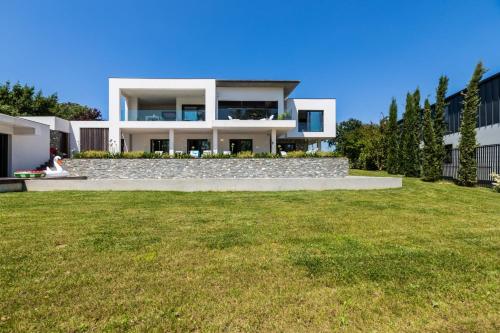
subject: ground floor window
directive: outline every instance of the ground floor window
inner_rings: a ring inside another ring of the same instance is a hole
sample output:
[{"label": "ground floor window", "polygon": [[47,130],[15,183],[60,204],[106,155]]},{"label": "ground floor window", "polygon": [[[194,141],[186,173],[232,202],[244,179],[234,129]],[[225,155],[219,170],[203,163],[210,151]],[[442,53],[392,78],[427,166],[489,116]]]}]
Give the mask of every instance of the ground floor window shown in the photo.
[{"label": "ground floor window", "polygon": [[168,152],[169,150],[169,140],[167,139],[151,139],[150,142],[150,151],[153,152],[159,151],[164,152]]},{"label": "ground floor window", "polygon": [[230,138],[229,143],[231,154],[236,154],[240,152],[247,151],[253,152],[253,143],[251,139],[231,139]]},{"label": "ground floor window", "polygon": [[198,156],[201,156],[202,152],[206,150],[210,150],[210,144],[208,140],[209,139],[188,139],[187,142],[187,147],[188,153],[192,151],[198,152]]},{"label": "ground floor window", "polygon": [[278,145],[278,149],[281,151],[289,152],[292,151],[296,151],[296,144],[294,143],[285,142],[283,143],[279,143]]}]

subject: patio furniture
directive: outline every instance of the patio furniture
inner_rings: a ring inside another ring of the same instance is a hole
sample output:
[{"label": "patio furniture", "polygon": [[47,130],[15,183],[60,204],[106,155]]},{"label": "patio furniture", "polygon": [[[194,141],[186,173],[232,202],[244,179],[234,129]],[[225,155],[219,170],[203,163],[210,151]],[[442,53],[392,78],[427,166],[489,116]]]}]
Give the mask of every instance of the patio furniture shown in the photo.
[{"label": "patio furniture", "polygon": [[280,153],[282,157],[286,157],[287,156],[287,152],[283,151],[280,151]]},{"label": "patio furniture", "polygon": [[190,150],[190,152],[189,152],[191,156],[196,158],[200,157],[199,155],[199,151],[197,150]]},{"label": "patio furniture", "polygon": [[210,150],[204,150],[202,154],[204,156],[213,154],[212,153],[212,151]]},{"label": "patio furniture", "polygon": [[231,151],[223,151],[223,155],[231,155]]}]

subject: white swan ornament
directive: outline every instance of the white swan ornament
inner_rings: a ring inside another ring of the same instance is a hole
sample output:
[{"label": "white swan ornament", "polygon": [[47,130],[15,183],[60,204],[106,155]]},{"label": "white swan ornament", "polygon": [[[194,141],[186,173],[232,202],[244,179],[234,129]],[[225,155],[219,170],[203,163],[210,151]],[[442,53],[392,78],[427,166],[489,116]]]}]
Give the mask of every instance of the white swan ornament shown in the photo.
[{"label": "white swan ornament", "polygon": [[46,177],[65,177],[70,176],[68,172],[62,168],[62,161],[60,156],[55,156],[53,159],[53,164],[55,168],[55,170],[53,170],[49,167],[47,167],[45,171]]}]

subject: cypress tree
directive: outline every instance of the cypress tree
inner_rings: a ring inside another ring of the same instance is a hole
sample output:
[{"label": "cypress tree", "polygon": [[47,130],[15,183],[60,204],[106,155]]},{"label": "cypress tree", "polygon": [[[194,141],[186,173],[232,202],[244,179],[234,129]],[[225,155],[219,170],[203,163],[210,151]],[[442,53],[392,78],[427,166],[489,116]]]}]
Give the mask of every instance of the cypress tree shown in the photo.
[{"label": "cypress tree", "polygon": [[447,91],[448,85],[448,77],[442,75],[439,79],[439,83],[437,88],[436,95],[435,111],[434,118],[433,127],[435,135],[436,153],[436,161],[439,172],[441,179],[443,172],[443,164],[445,156],[444,137],[446,132],[445,113],[446,104],[445,99]]},{"label": "cypress tree", "polygon": [[425,181],[435,181],[439,179],[441,175],[440,173],[440,169],[437,162],[438,156],[436,153],[436,148],[435,135],[433,127],[431,111],[431,107],[427,98],[424,103],[423,118],[423,139],[424,145],[422,153],[422,176]]},{"label": "cypress tree", "polygon": [[482,62],[479,62],[476,66],[471,79],[466,90],[464,97],[462,114],[460,128],[459,153],[459,166],[457,183],[462,186],[474,186],[477,180],[477,169],[475,151],[477,146],[476,135],[476,126],[478,109],[480,104],[479,87],[479,83],[485,71]]},{"label": "cypress tree", "polygon": [[389,174],[397,174],[399,170],[399,147],[398,143],[399,139],[399,130],[397,122],[397,106],[396,101],[393,97],[390,107],[389,112],[389,117],[387,129],[387,170]]},{"label": "cypress tree", "polygon": [[407,94],[404,118],[402,140],[403,159],[401,172],[408,177],[420,177],[420,137],[421,139],[419,121],[419,104],[420,94],[418,88],[414,94]]}]

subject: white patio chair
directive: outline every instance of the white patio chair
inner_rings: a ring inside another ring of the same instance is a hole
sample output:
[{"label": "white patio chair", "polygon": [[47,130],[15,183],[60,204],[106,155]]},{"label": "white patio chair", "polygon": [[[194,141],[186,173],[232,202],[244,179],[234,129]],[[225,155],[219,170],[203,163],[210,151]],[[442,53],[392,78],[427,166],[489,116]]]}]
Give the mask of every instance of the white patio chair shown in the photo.
[{"label": "white patio chair", "polygon": [[233,120],[232,116],[228,116],[229,121],[230,120]]},{"label": "white patio chair", "polygon": [[231,151],[223,151],[223,155],[231,155]]},{"label": "white patio chair", "polygon": [[282,157],[286,157],[287,156],[287,152],[283,151],[280,151],[280,153]]},{"label": "white patio chair", "polygon": [[274,119],[274,115],[271,115],[269,118],[269,120],[273,120]]}]

